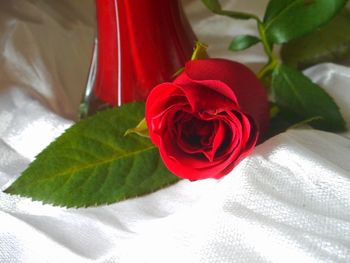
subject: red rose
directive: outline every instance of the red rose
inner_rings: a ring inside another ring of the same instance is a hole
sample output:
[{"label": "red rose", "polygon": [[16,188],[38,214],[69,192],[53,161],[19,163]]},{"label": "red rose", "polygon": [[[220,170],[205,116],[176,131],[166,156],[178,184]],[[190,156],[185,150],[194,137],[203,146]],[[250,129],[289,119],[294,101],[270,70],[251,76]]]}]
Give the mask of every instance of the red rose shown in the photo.
[{"label": "red rose", "polygon": [[229,172],[246,156],[252,151],[259,137],[259,132],[266,131],[269,120],[267,96],[265,90],[253,72],[243,65],[236,62],[220,59],[193,60],[186,64],[184,71],[174,82],[160,84],[153,89],[147,99],[146,106],[146,119],[152,142],[159,148],[162,159],[169,170],[177,176],[191,180],[210,178],[220,178]]}]

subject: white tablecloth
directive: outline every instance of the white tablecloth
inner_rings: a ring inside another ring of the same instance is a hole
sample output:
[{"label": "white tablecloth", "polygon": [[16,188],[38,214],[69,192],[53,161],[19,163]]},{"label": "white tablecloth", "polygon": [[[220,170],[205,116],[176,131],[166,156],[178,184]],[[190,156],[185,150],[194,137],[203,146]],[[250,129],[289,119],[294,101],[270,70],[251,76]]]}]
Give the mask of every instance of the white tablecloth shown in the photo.
[{"label": "white tablecloth", "polygon": [[[85,209],[69,209],[54,207],[0,192],[0,262],[190,262],[350,262],[350,133],[335,134],[309,129],[299,129],[280,134],[261,145],[231,173],[220,181],[208,180],[193,182],[183,181],[150,195],[107,206]],[[73,122],[62,117],[74,118],[86,78],[93,36],[92,1],[12,0],[0,2],[0,185],[1,191],[11,184],[42,149]],[[213,15],[196,0],[185,1],[185,7],[197,36],[210,45],[209,55],[235,59],[248,64],[254,69],[265,60],[260,46],[235,54],[225,50],[232,36],[242,33],[256,34],[254,23],[237,21]],[[332,64],[323,64],[307,70],[307,74],[334,96],[350,128],[350,68]],[[228,1],[221,1],[228,8],[261,12],[267,1]]]}]

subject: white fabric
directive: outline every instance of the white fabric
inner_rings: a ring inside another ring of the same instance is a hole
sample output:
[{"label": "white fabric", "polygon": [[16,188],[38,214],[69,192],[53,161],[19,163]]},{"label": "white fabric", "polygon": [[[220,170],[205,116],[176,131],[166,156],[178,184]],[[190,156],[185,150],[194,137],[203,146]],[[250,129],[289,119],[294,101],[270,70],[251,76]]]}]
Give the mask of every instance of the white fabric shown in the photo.
[{"label": "white fabric", "polygon": [[[147,196],[107,206],[85,209],[65,209],[33,202],[29,199],[11,196],[0,192],[0,262],[134,262],[190,262],[350,262],[350,133],[335,134],[308,129],[299,129],[280,134],[261,145],[230,174],[220,181],[210,180],[195,182],[182,181],[177,184]],[[0,190],[5,189],[24,170],[35,155],[72,123],[51,112],[47,107],[65,116],[75,117],[74,107],[77,103],[68,100],[72,98],[71,82],[84,84],[84,73],[77,74],[65,66],[74,62],[79,72],[87,71],[88,59],[78,60],[84,55],[88,56],[89,50],[83,48],[71,58],[78,61],[55,60],[57,45],[43,48],[37,41],[45,35],[52,39],[56,33],[44,28],[46,22],[62,34],[71,34],[71,43],[60,51],[64,56],[75,54],[67,50],[83,41],[91,40],[92,30],[87,18],[89,13],[83,14],[69,4],[75,1],[38,1],[12,0],[0,2],[0,10],[5,12],[0,14],[1,30],[9,34],[0,34],[1,61],[0,70],[7,73],[0,76],[0,139]],[[253,32],[253,25],[212,15],[201,6],[199,0],[186,1],[185,7],[198,36],[211,45],[210,54],[215,56],[235,58],[254,67],[264,61],[260,46],[240,54],[232,54],[224,49],[233,35],[245,32]],[[335,98],[350,128],[350,68],[331,64],[323,64],[307,70],[306,73],[322,86]],[[223,5],[233,9],[262,10],[266,1],[240,1],[226,0]],[[45,12],[41,17],[45,22],[32,22],[27,14]],[[61,11],[68,8],[80,14],[79,22],[68,12],[63,20]],[[29,35],[32,42],[28,45],[21,46],[20,35],[25,32]],[[65,78],[67,82],[51,81]],[[76,21],[67,25],[61,21],[66,21]],[[75,3],[84,4],[89,2],[81,0]],[[77,93],[81,92],[82,87],[77,87]]]}]

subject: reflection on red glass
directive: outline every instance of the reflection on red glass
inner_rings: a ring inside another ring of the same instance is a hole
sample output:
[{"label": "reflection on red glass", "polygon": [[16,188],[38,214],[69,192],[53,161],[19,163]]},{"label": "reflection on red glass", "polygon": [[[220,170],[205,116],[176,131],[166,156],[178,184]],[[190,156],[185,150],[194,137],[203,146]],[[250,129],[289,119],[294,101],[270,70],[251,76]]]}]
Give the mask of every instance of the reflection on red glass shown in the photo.
[{"label": "reflection on red glass", "polygon": [[185,17],[180,3],[176,0],[96,0],[98,40],[97,67],[94,88],[94,95],[100,100],[114,106],[124,103],[139,100],[145,100],[150,90],[156,85],[162,82],[171,80],[175,72],[190,58],[195,40],[191,27]]}]

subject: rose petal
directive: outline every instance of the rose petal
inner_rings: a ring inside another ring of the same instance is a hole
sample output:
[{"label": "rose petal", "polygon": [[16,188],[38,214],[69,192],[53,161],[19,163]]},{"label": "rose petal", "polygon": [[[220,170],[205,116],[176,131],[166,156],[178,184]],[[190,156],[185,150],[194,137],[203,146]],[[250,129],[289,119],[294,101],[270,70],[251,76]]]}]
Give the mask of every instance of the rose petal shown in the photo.
[{"label": "rose petal", "polygon": [[231,87],[229,86],[224,82],[218,79],[213,78],[199,79],[192,78],[192,76],[188,74],[191,71],[187,72],[186,69],[189,65],[187,62],[185,69],[185,71],[174,80],[174,84],[183,87],[191,86],[204,87],[209,89],[213,92],[218,93],[227,99],[231,100],[233,102],[238,105],[237,97]]},{"label": "rose petal", "polygon": [[215,136],[213,140],[212,148],[210,152],[206,154],[206,155],[209,160],[209,161],[213,162],[218,149],[224,143],[224,139],[228,136],[225,136],[228,131],[227,132],[227,127],[225,127],[226,123],[225,125],[222,121],[219,121],[215,132]]},{"label": "rose petal", "polygon": [[[224,83],[230,88],[243,111],[249,113],[256,122],[261,132],[265,132],[267,130],[269,122],[269,108],[266,90],[251,70],[242,64],[233,61],[222,59],[203,59],[190,61],[186,64],[183,76],[179,77],[175,82],[179,85],[189,83],[195,83],[199,85],[206,86],[212,80],[219,80]],[[228,97],[231,97],[226,90],[221,90],[220,87],[217,91]],[[212,85],[208,85],[208,87],[212,87]]]},{"label": "rose petal", "polygon": [[[206,112],[215,114],[225,110],[236,108],[238,105],[237,101],[232,91],[225,83],[218,81],[212,81],[204,84],[188,83],[180,87],[192,107],[193,112]],[[214,90],[225,90],[232,95],[232,99],[223,95],[219,92],[214,92]]]}]

